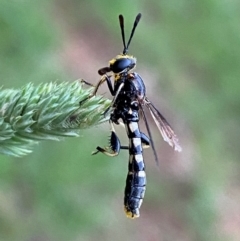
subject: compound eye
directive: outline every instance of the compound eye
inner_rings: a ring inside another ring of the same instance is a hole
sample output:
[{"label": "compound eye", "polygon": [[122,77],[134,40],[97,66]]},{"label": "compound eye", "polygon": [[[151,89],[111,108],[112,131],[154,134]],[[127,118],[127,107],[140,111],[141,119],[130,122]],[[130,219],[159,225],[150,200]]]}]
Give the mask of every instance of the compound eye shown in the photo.
[{"label": "compound eye", "polygon": [[123,59],[117,59],[114,63],[110,65],[110,69],[115,73],[119,73],[123,71],[127,68],[131,68],[132,62],[131,60],[126,58],[121,58]]}]

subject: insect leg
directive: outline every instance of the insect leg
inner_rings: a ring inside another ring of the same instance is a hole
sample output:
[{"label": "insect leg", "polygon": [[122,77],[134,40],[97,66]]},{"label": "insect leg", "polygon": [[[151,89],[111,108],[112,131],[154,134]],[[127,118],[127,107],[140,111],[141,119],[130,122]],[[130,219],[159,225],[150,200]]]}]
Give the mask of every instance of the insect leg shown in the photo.
[{"label": "insect leg", "polygon": [[81,78],[80,82],[89,86],[94,87],[94,85],[93,84],[82,79]]},{"label": "insect leg", "polygon": [[[96,95],[97,92],[100,86],[106,81],[107,81],[107,83],[109,90],[114,97],[115,93],[115,92],[112,85],[111,81],[110,76],[109,77],[106,73],[105,75],[101,77],[101,78],[95,87],[92,93],[85,99],[79,102],[80,106],[82,104],[87,100],[91,98]],[[93,85],[88,82],[84,80],[82,80],[82,82],[88,85],[93,86]]]},{"label": "insect leg", "polygon": [[[113,90],[114,94],[113,96],[115,97],[113,99],[110,106],[104,111],[103,115],[106,116],[111,108],[113,107],[115,102],[117,98],[119,93],[123,87],[124,85],[124,83],[121,83],[119,87],[115,90]],[[109,83],[111,84],[111,82],[106,82]]]},{"label": "insect leg", "polygon": [[113,126],[112,122],[110,122],[112,129],[110,139],[110,145],[107,147],[103,148],[98,146],[96,149],[98,150],[92,153],[92,155],[94,155],[100,152],[105,154],[109,156],[117,156],[119,154],[121,147],[121,145],[119,139],[116,134]]},{"label": "insect leg", "polygon": [[91,97],[95,95],[96,95],[97,92],[100,86],[106,81],[107,81],[107,84],[110,92],[113,96],[115,95],[115,91],[114,91],[110,77],[110,75],[109,77],[106,73],[105,75],[101,77],[101,78],[95,87],[95,88],[92,94],[91,93]]}]

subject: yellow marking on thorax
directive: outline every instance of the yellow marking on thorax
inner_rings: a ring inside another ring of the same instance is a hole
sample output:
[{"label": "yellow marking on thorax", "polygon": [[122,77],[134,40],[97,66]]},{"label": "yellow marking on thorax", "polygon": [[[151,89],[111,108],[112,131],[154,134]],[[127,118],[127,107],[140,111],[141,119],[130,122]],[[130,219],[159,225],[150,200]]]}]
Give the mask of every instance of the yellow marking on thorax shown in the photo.
[{"label": "yellow marking on thorax", "polygon": [[121,75],[119,74],[114,74],[114,81],[117,82],[121,77]]}]

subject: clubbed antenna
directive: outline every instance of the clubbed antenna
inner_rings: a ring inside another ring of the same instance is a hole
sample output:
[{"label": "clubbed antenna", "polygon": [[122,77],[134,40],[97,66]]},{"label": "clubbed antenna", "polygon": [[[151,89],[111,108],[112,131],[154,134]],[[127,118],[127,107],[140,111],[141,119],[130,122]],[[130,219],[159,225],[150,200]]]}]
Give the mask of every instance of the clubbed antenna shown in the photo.
[{"label": "clubbed antenna", "polygon": [[141,17],[141,13],[139,13],[136,17],[134,22],[130,37],[128,41],[127,46],[126,45],[125,41],[124,24],[124,20],[123,15],[119,15],[119,19],[121,31],[122,37],[124,48],[123,53],[124,55],[127,54],[129,45],[130,45],[130,43],[134,34],[136,28],[139,22]]}]

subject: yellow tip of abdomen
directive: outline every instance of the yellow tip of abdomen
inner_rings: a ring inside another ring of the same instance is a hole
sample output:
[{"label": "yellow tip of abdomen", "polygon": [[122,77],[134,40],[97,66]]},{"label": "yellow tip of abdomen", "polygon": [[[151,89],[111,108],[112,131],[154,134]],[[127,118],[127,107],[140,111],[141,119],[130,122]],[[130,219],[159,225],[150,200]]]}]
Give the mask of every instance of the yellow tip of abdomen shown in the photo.
[{"label": "yellow tip of abdomen", "polygon": [[137,213],[134,213],[126,208],[127,207],[124,207],[124,211],[125,211],[127,217],[133,219],[140,217],[139,209],[138,211],[137,209]]}]

